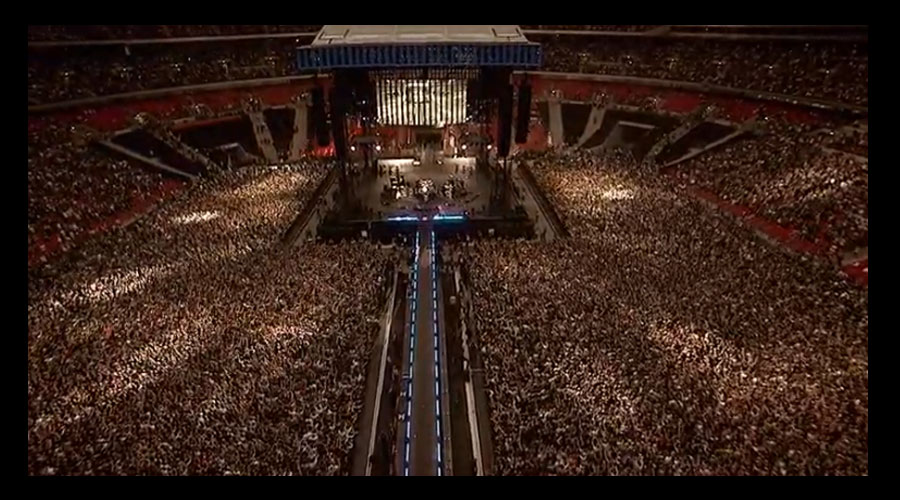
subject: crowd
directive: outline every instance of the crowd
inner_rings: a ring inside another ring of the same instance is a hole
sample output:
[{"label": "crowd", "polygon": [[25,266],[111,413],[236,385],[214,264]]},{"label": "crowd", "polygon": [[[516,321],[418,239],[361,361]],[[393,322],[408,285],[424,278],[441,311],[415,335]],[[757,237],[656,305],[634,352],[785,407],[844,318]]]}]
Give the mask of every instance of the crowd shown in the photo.
[{"label": "crowd", "polygon": [[783,226],[797,229],[804,238],[813,241],[824,235],[830,243],[829,253],[837,259],[844,252],[867,246],[868,230],[868,186],[867,163],[852,156],[822,148],[828,136],[806,126],[783,124],[772,122],[762,137],[749,136],[742,140],[737,140],[709,153],[694,158],[677,167],[677,175],[690,184],[708,189],[735,204],[748,207]]},{"label": "crowd", "polygon": [[227,42],[185,43],[175,45],[125,46],[100,46],[30,49],[28,59],[28,97],[30,105],[129,92],[218,82],[287,76],[295,74],[296,48],[299,42],[293,39],[272,39]]},{"label": "crowd", "polygon": [[89,143],[69,126],[51,122],[47,126],[28,135],[27,178],[28,210],[28,248],[52,238],[58,238],[63,249],[85,232],[109,217],[130,209],[135,200],[157,194],[166,180],[162,175],[145,169],[123,158],[118,158]]},{"label": "crowd", "polygon": [[768,35],[791,36],[807,36],[811,35],[819,37],[826,36],[842,38],[865,38],[868,34],[868,25],[863,25],[670,25],[672,32],[713,34],[724,35]]},{"label": "crowd", "polygon": [[673,40],[645,38],[608,38],[592,40],[576,36],[547,36],[533,35],[534,41],[543,44],[545,70],[631,76],[703,83],[798,96],[829,99],[859,105],[868,105],[868,45],[850,43],[756,42]]},{"label": "crowd", "polygon": [[311,244],[287,248],[279,244],[286,229],[330,166],[306,159],[295,166],[238,169],[199,182],[190,192],[120,231],[95,239],[66,257],[30,273],[28,313],[28,466],[30,474],[247,474],[300,475],[346,474],[363,390],[365,363],[377,330],[378,309],[387,281],[389,261],[379,248],[357,243]]},{"label": "crowd", "polygon": [[242,35],[315,32],[321,29],[321,25],[29,25],[28,30],[29,41],[61,41],[84,40],[141,39]]},{"label": "crowd", "polygon": [[473,325],[484,360],[493,436],[495,472],[502,475],[585,474],[773,474],[868,474],[867,292],[845,282],[828,266],[777,250],[725,216],[671,189],[669,180],[641,170],[625,156],[596,157],[580,154],[532,158],[532,171],[564,217],[573,237],[548,243],[490,240],[460,246],[471,288]]}]

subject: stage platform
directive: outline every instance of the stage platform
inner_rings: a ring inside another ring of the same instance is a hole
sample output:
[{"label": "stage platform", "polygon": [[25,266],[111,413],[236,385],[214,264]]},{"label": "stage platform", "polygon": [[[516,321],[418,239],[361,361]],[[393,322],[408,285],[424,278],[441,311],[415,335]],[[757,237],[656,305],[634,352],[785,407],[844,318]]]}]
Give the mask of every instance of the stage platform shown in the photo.
[{"label": "stage platform", "polygon": [[[419,223],[428,220],[436,222],[435,231],[441,237],[457,234],[534,238],[534,225],[526,212],[513,197],[494,197],[492,176],[496,175],[489,166],[477,166],[474,158],[443,158],[425,154],[426,161],[409,158],[395,158],[378,161],[379,169],[364,169],[360,163],[350,169],[358,173],[348,175],[349,195],[331,208],[318,226],[318,234],[325,239],[366,238],[389,241],[396,235],[412,235]],[[446,197],[440,187],[450,179],[457,179],[464,190],[463,196]],[[434,195],[426,201],[415,189],[423,184],[419,181],[430,181]],[[398,198],[390,188],[399,176],[410,189]]]},{"label": "stage platform", "polygon": [[[488,173],[476,167],[474,158],[448,158],[422,162],[412,158],[379,160],[379,174],[363,173],[354,183],[353,189],[354,197],[368,214],[367,218],[382,219],[392,216],[415,213],[420,210],[459,213],[466,212],[471,216],[486,215],[490,209],[491,181]],[[390,187],[392,176],[401,177],[410,187],[412,192],[399,198],[384,196],[385,188]],[[464,187],[466,193],[460,197],[446,198],[440,188],[451,179],[459,180]],[[437,193],[427,201],[415,194],[415,187],[421,181],[432,181]],[[356,218],[362,215],[346,214],[350,218]]]}]

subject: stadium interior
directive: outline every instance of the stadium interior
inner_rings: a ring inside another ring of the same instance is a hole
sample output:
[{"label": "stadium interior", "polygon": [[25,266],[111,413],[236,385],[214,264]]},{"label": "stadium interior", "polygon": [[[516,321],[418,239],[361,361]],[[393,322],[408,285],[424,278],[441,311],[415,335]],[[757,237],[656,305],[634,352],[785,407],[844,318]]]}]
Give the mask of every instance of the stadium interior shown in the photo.
[{"label": "stadium interior", "polygon": [[868,25],[31,25],[28,29],[28,449],[28,475],[548,476],[553,475],[868,475]]}]

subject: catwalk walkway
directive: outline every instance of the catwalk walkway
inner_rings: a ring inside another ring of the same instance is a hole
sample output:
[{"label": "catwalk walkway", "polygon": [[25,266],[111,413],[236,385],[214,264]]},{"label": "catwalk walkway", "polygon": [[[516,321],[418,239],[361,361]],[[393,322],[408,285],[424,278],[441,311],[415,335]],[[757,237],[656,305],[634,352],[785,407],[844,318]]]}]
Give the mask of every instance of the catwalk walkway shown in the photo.
[{"label": "catwalk walkway", "polygon": [[431,224],[420,226],[414,245],[414,258],[410,283],[410,318],[406,342],[407,352],[403,367],[404,378],[403,393],[405,405],[401,407],[402,424],[398,433],[398,459],[397,469],[401,475],[431,476],[448,474],[445,459],[444,412],[443,340],[441,336],[438,291],[438,276],[436,262],[436,243]]}]

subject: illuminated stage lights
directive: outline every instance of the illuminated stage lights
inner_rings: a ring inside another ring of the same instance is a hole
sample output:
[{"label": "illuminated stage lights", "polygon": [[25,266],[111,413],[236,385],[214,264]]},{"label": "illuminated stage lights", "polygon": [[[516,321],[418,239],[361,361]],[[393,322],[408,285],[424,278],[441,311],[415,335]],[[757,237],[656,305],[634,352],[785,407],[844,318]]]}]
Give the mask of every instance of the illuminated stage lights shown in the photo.
[{"label": "illuminated stage lights", "polygon": [[431,219],[436,222],[443,221],[461,221],[466,220],[466,215],[452,215],[438,214]]},{"label": "illuminated stage lights", "polygon": [[414,216],[395,216],[387,218],[386,221],[391,222],[425,222],[430,220],[434,222],[455,222],[467,220],[467,216],[462,214],[438,214],[430,218],[424,216],[420,217]]},{"label": "illuminated stage lights", "polygon": [[[431,250],[430,254],[431,260],[431,276],[433,309],[432,310],[433,315],[434,353],[435,418],[436,434],[436,472],[438,476],[443,475],[443,461],[442,444],[443,438],[442,427],[441,400],[442,396],[440,386],[441,367],[439,353],[440,340],[438,316],[438,310],[439,304],[437,299],[438,281],[436,254],[437,250],[435,233],[433,229],[430,232]],[[435,218],[436,221],[443,214],[439,214]]]},{"label": "illuminated stage lights", "polygon": [[415,359],[415,345],[417,332],[416,321],[416,316],[418,304],[418,276],[420,249],[420,238],[417,232],[414,251],[414,260],[410,285],[411,285],[411,291],[410,331],[408,352],[409,362],[408,362],[406,378],[407,382],[406,395],[405,424],[404,446],[403,475],[410,476],[410,459],[411,433],[412,402],[413,384],[413,370]]}]

